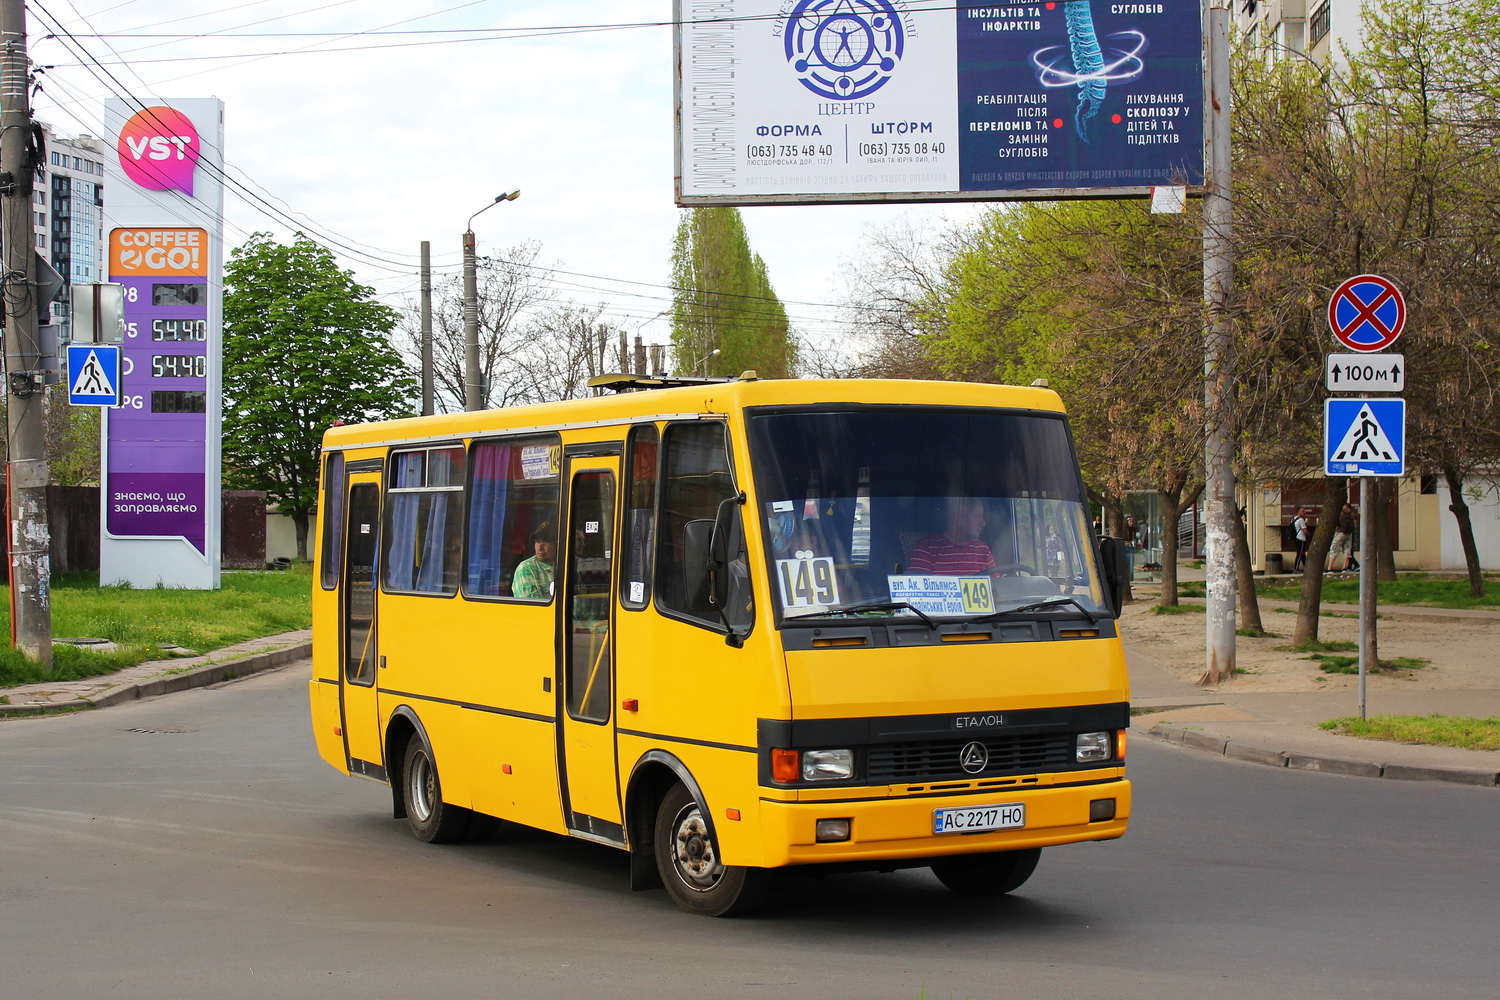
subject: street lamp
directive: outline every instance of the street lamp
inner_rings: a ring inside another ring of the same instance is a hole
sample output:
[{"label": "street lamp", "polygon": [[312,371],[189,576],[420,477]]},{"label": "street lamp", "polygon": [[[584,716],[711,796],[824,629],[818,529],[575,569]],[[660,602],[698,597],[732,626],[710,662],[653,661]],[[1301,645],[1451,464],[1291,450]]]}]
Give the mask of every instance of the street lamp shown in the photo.
[{"label": "street lamp", "polygon": [[475,235],[472,229],[473,219],[495,205],[505,201],[513,201],[521,195],[518,188],[496,196],[492,202],[469,217],[467,228],[463,236],[463,307],[465,342],[464,402],[467,412],[482,409],[482,391],[479,362],[477,288],[475,244]]},{"label": "street lamp", "polygon": [[714,357],[722,353],[720,349],[716,348],[693,364],[692,370],[692,374],[696,375],[700,367]]}]

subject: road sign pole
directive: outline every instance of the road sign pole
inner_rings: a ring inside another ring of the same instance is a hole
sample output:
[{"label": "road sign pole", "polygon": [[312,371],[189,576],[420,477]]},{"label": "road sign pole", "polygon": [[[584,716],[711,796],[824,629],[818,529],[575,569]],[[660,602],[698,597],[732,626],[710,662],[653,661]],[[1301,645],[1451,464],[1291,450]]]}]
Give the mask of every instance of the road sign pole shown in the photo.
[{"label": "road sign pole", "polygon": [[1359,646],[1358,713],[1361,720],[1367,718],[1367,677],[1370,670],[1377,668],[1377,578],[1375,533],[1384,527],[1376,524],[1375,486],[1376,476],[1365,475],[1360,477],[1359,552]]}]

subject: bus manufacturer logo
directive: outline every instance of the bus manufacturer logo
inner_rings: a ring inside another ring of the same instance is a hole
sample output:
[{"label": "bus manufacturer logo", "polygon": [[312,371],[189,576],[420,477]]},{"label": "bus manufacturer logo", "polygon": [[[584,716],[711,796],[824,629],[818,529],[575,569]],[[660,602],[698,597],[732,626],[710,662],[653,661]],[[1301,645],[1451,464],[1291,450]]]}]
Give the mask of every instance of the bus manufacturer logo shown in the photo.
[{"label": "bus manufacturer logo", "polygon": [[961,749],[959,757],[962,768],[969,773],[978,773],[984,770],[988,762],[988,751],[984,744],[976,741],[967,744]]}]

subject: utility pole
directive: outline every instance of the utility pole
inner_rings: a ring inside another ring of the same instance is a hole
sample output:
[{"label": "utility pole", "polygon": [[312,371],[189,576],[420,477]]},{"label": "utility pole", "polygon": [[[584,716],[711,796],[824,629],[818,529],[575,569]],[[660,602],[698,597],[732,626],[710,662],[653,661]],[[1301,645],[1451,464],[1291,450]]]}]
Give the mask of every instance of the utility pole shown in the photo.
[{"label": "utility pole", "polygon": [[430,241],[422,241],[420,245],[421,265],[420,292],[420,328],[422,415],[432,415],[435,411],[433,380],[432,297]]},{"label": "utility pole", "polygon": [[1230,80],[1228,50],[1229,0],[1208,0],[1208,80],[1205,122],[1209,138],[1206,192],[1203,203],[1203,263],[1206,334],[1204,350],[1206,560],[1207,601],[1206,668],[1199,684],[1211,685],[1229,681],[1235,676],[1236,640],[1235,575],[1233,533],[1238,530],[1233,463],[1232,423],[1229,417],[1234,386],[1224,365],[1232,343],[1232,325],[1228,314],[1233,280],[1230,118]]},{"label": "utility pole", "polygon": [[472,229],[473,218],[497,204],[517,199],[521,192],[517,189],[498,194],[491,202],[469,217],[467,229],[463,235],[463,312],[465,339],[465,411],[482,410],[484,391],[479,353],[478,333],[477,266],[475,235]]},{"label": "utility pole", "polygon": [[50,477],[45,452],[44,402],[45,386],[40,367],[39,323],[33,224],[34,156],[29,98],[30,78],[26,41],[24,0],[0,0],[0,157],[0,226],[4,258],[3,294],[6,317],[5,364],[9,454],[7,468],[13,645],[50,672],[52,665],[49,534],[46,488]]}]

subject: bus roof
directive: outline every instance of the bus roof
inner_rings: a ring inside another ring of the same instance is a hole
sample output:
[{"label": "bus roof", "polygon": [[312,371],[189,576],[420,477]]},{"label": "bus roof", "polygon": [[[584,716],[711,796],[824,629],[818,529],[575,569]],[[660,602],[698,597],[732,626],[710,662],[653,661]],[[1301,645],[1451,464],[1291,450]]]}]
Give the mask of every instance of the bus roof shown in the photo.
[{"label": "bus roof", "polygon": [[1049,388],[939,381],[861,379],[738,379],[530,405],[334,426],[326,431],[322,444],[329,449],[428,439],[455,439],[496,432],[563,428],[571,426],[622,424],[651,419],[682,419],[710,414],[726,414],[755,406],[778,406],[862,404],[957,406],[1027,409],[1060,413],[1065,410],[1059,395]]}]

